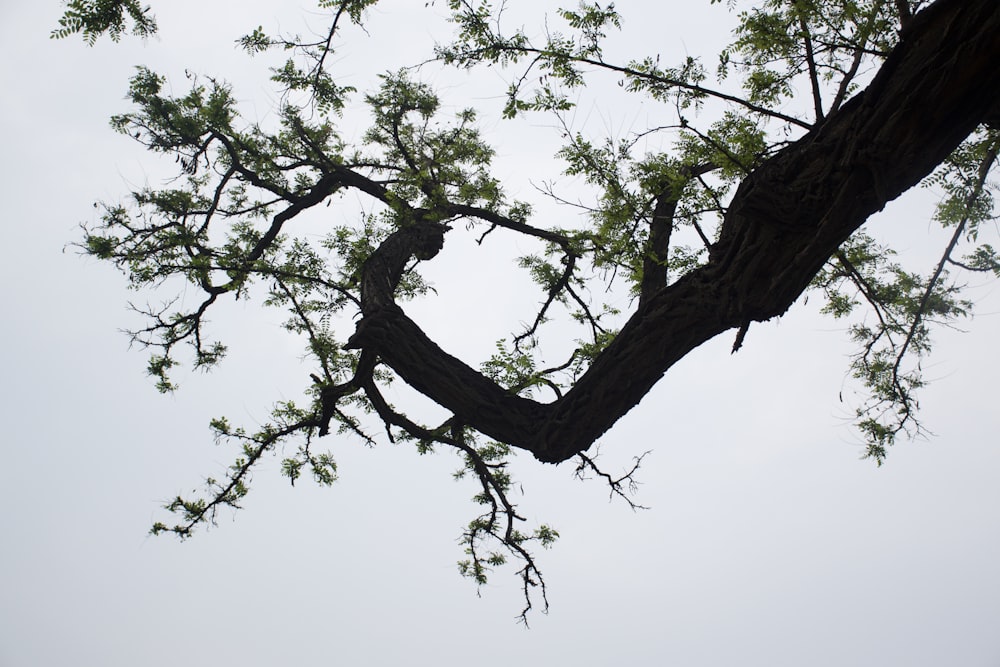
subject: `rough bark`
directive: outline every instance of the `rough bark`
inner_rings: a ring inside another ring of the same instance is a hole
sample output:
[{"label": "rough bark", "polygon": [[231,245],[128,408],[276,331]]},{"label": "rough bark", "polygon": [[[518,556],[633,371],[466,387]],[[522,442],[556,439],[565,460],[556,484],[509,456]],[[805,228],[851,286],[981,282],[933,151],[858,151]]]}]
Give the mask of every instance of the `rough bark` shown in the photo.
[{"label": "rough bark", "polygon": [[1000,101],[1000,7],[998,0],[940,0],[910,19],[900,41],[869,86],[800,139],[761,165],[738,188],[706,264],[644,299],[618,335],[569,391],[556,402],[545,404],[515,396],[434,344],[394,302],[391,294],[409,257],[429,258],[439,249],[444,230],[439,224],[419,222],[391,236],[366,264],[362,298],[364,316],[348,346],[373,351],[408,383],[487,436],[532,452],[540,461],[560,462],[584,451],[640,400],[672,365],[702,343],[727,330],[781,315],[791,306],[834,251],[874,213],[925,177],[981,123],[995,120]]}]

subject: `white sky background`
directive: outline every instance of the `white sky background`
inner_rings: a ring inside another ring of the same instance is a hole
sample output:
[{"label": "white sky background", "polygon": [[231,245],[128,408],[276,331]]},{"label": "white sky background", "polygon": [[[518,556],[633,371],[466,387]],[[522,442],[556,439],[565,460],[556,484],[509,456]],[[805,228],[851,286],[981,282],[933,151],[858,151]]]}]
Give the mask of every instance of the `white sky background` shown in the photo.
[{"label": "white sky background", "polygon": [[[282,314],[239,303],[211,318],[230,337],[232,356],[212,375],[179,375],[181,391],[163,398],[144,376],[146,356],[117,331],[133,323],[120,275],[63,247],[79,238],[77,223],[94,219],[94,199],[113,200],[169,171],[107,126],[108,116],[128,110],[123,95],[135,63],[178,76],[186,68],[232,80],[252,119],[269,113],[263,61],[249,61],[230,41],[257,26],[302,29],[296,3],[173,0],[159,6],[160,38],[87,48],[79,40],[49,41],[61,9],[54,0],[0,7],[0,37],[9,55],[0,66],[0,125],[7,133],[2,169],[7,226],[0,273],[5,286],[0,361],[3,457],[0,461],[0,666],[347,665],[457,664],[694,665],[1000,665],[1000,456],[996,434],[994,341],[1000,333],[997,286],[972,277],[978,310],[966,333],[942,331],[926,374],[936,382],[922,393],[923,419],[936,437],[894,447],[884,468],[860,460],[860,439],[848,426],[850,407],[839,402],[850,348],[841,324],[816,316],[816,304],[797,305],[781,321],[752,326],[743,351],[731,357],[731,333],[705,345],[673,368],[646,399],[601,440],[606,466],[616,470],[649,448],[638,501],[653,508],[635,515],[597,483],[571,480],[572,464],[546,467],[520,456],[515,472],[526,492],[520,507],[532,522],[549,522],[563,534],[552,550],[537,554],[550,588],[551,613],[533,616],[530,631],[513,622],[522,602],[513,571],[498,571],[480,599],[455,569],[461,529],[475,514],[472,483],[450,480],[459,460],[447,452],[421,459],[403,445],[367,449],[351,438],[327,438],[342,477],[332,489],[317,489],[307,479],[292,489],[272,461],[257,473],[244,510],[186,542],[145,536],[153,520],[169,520],[159,504],[228,466],[234,451],[212,445],[207,420],[220,414],[250,426],[266,417],[273,400],[298,397],[310,370],[278,326]],[[496,257],[463,261],[464,242],[450,238],[440,261],[429,267],[444,304],[434,326],[429,309],[416,311],[442,345],[463,355],[487,354],[503,330],[486,330],[499,314],[509,327],[528,317],[537,295],[491,269]],[[619,4],[636,57],[661,50],[666,64],[682,49],[710,58],[725,35],[697,31],[729,18],[718,5],[710,21],[685,19],[695,2],[668,2],[654,10],[635,1]],[[512,135],[488,118],[483,126],[498,133],[501,177],[525,170],[558,177],[558,163],[532,147],[544,123]],[[877,223],[904,249],[930,259],[928,208],[898,203]],[[388,3],[377,19],[395,44],[424,38],[422,2],[405,15]],[[472,317],[456,319],[452,299],[477,288],[494,290]],[[656,111],[630,108],[606,122],[623,133]],[[372,38],[352,32],[345,53],[383,43],[373,24]],[[480,103],[449,83],[444,91],[456,105]],[[514,195],[533,196],[524,183]]]}]

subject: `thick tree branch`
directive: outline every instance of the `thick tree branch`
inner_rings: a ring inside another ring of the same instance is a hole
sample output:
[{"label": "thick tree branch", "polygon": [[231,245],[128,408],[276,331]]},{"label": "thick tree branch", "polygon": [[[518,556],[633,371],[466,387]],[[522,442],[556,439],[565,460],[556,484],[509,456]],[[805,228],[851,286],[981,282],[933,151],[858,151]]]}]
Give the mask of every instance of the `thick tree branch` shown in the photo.
[{"label": "thick tree branch", "polygon": [[439,348],[395,304],[392,293],[409,256],[432,255],[443,241],[443,231],[426,221],[392,234],[365,264],[362,290],[363,318],[348,346],[372,349],[406,381],[489,437],[532,452],[539,460],[558,463],[584,451],[638,402],[674,363],[713,336],[751,321],[762,321],[785,313],[836,249],[873,214],[929,174],[997,107],[1000,88],[1000,7],[995,0],[941,0],[914,17],[907,31],[867,89],[827,117],[825,122],[760,165],[740,186],[726,214],[718,242],[714,244],[708,262],[646,300],[573,388],[552,404],[543,404],[515,396]]}]

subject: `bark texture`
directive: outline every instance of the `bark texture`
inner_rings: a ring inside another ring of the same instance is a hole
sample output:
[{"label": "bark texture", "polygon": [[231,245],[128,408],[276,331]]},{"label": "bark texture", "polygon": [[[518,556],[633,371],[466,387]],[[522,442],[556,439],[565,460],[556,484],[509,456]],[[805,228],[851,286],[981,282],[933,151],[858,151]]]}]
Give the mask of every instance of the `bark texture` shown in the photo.
[{"label": "bark texture", "polygon": [[706,265],[643,298],[629,321],[576,384],[557,401],[545,404],[515,396],[440,348],[395,304],[392,293],[410,256],[427,259],[440,249],[445,229],[437,223],[420,221],[388,238],[365,265],[362,298],[364,316],[348,346],[374,352],[409,384],[448,409],[468,425],[497,440],[532,452],[542,462],[561,462],[587,449],[623,415],[633,408],[672,365],[702,343],[727,330],[781,315],[789,308],[836,249],[874,213],[929,174],[982,122],[995,122],[1000,101],[1000,4],[996,0],[940,0],[909,20],[898,44],[869,86],[800,139],[761,165],[738,188]]}]

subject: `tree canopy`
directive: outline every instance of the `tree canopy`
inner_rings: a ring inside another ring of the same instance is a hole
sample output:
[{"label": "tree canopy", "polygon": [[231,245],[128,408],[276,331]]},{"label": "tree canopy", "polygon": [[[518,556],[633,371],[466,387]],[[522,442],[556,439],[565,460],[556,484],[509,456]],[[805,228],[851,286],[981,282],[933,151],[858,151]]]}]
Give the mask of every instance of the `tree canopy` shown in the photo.
[{"label": "tree canopy", "polygon": [[[224,359],[226,344],[213,338],[208,318],[218,304],[232,298],[283,309],[313,366],[301,400],[277,402],[270,422],[251,431],[220,417],[211,423],[217,438],[235,443],[240,451],[223,479],[209,479],[203,497],[177,498],[166,507],[179,518],[152,528],[185,536],[246,496],[250,471],[267,455],[282,452],[282,471],[294,484],[305,472],[322,485],[336,481],[336,462],[315,440],[333,431],[374,445],[381,437],[412,444],[422,453],[449,447],[462,456],[460,475],[478,480],[481,512],[463,532],[462,573],[483,584],[491,570],[512,558],[519,562],[528,612],[544,583],[530,547],[552,544],[558,532],[544,524],[526,529],[512,500],[508,460],[520,449],[549,464],[574,460],[578,474],[602,477],[627,503],[637,465],[620,477],[601,470],[591,448],[679,359],[720,333],[734,330],[734,353],[754,323],[780,316],[804,294],[820,294],[831,317],[846,319],[857,350],[848,372],[868,394],[855,409],[867,456],[880,465],[898,436],[921,433],[916,396],[933,328],[971,312],[959,278],[968,271],[1000,275],[1000,259],[986,237],[995,232],[992,181],[1000,139],[1000,8],[994,0],[730,0],[715,10],[732,14],[737,29],[713,63],[693,56],[663,64],[654,44],[620,57],[607,43],[643,17],[620,16],[612,4],[584,3],[534,16],[537,23],[518,25],[507,8],[476,0],[429,2],[426,11],[446,24],[445,39],[429,46],[425,60],[379,74],[368,91],[345,85],[340,71],[344,36],[363,31],[375,0],[319,0],[327,22],[314,39],[256,29],[238,40],[249,56],[266,60],[279,102],[270,122],[248,118],[232,85],[211,75],[190,75],[186,92],[174,94],[165,76],[140,66],[127,89],[133,108],[112,119],[113,128],[177,163],[176,177],[165,186],[139,189],[123,202],[103,202],[99,219],[84,226],[83,251],[118,266],[137,290],[189,296],[140,309],[147,322],[131,338],[152,351],[148,369],[162,391],[172,391],[178,363],[209,369]],[[485,253],[505,235],[523,240],[511,271],[526,271],[538,288],[525,301],[533,309],[477,368],[439,347],[405,311],[406,302],[432,296],[421,271],[453,237],[469,235]],[[487,131],[489,114],[508,123],[546,121],[561,138],[552,180],[539,186],[539,197],[564,205],[559,220],[537,215],[538,203],[514,199],[491,169],[496,154]],[[931,216],[951,233],[937,260],[924,273],[904,268],[893,250],[863,228],[888,203],[920,183],[944,192]],[[71,0],[53,36],[150,35],[158,28],[150,9],[130,0]],[[600,136],[574,126],[574,109],[602,81],[627,104],[649,104],[649,126]],[[429,72],[489,70],[503,74],[502,104],[478,109],[457,107],[454,91],[436,91]],[[408,385],[448,411],[444,420],[398,408],[386,396],[391,383]],[[363,130],[353,127],[356,110],[365,110]]]}]

